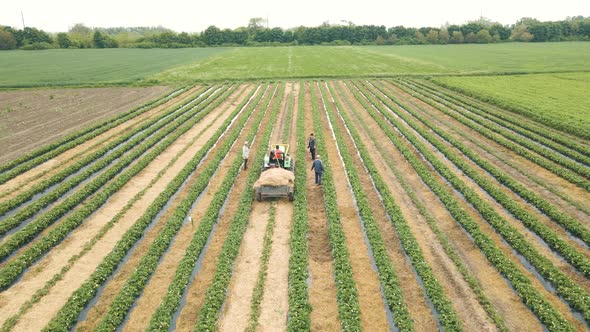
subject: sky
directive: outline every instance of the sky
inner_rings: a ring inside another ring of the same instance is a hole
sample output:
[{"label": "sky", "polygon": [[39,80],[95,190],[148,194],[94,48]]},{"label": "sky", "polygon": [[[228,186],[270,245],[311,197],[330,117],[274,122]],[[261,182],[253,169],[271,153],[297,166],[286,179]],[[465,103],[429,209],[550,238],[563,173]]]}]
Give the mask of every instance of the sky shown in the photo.
[{"label": "sky", "polygon": [[241,26],[247,26],[250,18],[261,17],[268,20],[269,27],[280,27],[286,29],[300,26],[315,27],[327,21],[332,24],[341,24],[346,21],[359,25],[370,24],[391,27],[401,25],[408,27],[440,27],[446,23],[453,24],[463,24],[482,16],[502,24],[512,24],[522,17],[530,17],[545,21],[563,20],[568,16],[590,16],[590,0],[563,0],[559,1],[527,0],[506,0],[484,1],[460,0],[365,0],[361,1],[313,0],[297,0],[293,1],[275,0],[210,0],[206,1],[188,0],[147,1],[133,0],[104,0],[91,2],[80,0],[20,0],[18,1],[5,1],[0,8],[0,24],[19,28],[23,27],[21,12],[23,13],[25,26],[35,27],[49,32],[64,32],[77,23],[82,23],[89,27],[106,27],[163,26],[178,32],[201,32],[212,24],[222,29],[227,28],[234,29]]}]

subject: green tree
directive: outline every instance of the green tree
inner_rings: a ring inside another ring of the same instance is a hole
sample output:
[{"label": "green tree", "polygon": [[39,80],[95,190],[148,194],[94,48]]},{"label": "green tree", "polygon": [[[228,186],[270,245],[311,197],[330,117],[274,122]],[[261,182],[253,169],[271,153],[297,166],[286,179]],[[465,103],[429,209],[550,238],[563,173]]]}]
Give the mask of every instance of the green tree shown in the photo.
[{"label": "green tree", "polygon": [[464,41],[466,43],[476,43],[477,41],[477,37],[475,33],[471,32],[470,32],[465,36]]},{"label": "green tree", "polygon": [[57,34],[57,42],[60,48],[68,48],[72,46],[72,42],[69,37],[67,33],[62,32]]},{"label": "green tree", "polygon": [[106,46],[105,38],[102,33],[101,34],[98,30],[94,32],[93,39],[94,47],[97,48],[105,48]]},{"label": "green tree", "polygon": [[17,47],[17,43],[16,39],[12,33],[8,32],[9,31],[0,30],[0,50],[7,50],[14,49]]},{"label": "green tree", "polygon": [[450,39],[448,30],[444,28],[439,31],[439,43],[442,44],[448,44]]},{"label": "green tree", "polygon": [[425,37],[426,41],[430,44],[437,44],[439,40],[439,32],[436,30],[432,29],[430,30],[429,30]]},{"label": "green tree", "polygon": [[487,29],[481,29],[476,35],[476,42],[482,44],[489,43],[492,41],[492,37]]},{"label": "green tree", "polygon": [[515,26],[512,32],[510,39],[517,41],[527,42],[531,41],[534,37],[528,30],[527,25],[523,24],[518,24],[520,25]]},{"label": "green tree", "polygon": [[452,36],[450,40],[451,43],[456,44],[462,44],[464,40],[464,38],[462,32],[457,30],[452,32]]},{"label": "green tree", "polygon": [[378,35],[375,42],[377,46],[378,45],[384,45],[386,44],[386,40],[380,35]]}]

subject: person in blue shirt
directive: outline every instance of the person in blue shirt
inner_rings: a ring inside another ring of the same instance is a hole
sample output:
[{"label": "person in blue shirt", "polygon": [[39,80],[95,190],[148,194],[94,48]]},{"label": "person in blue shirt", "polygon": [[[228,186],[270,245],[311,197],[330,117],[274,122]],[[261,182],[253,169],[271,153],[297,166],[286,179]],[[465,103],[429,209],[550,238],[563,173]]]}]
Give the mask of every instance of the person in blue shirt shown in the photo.
[{"label": "person in blue shirt", "polygon": [[322,176],[324,169],[324,167],[319,154],[318,154],[312,164],[311,170],[315,170],[315,182],[317,185],[321,185]]}]

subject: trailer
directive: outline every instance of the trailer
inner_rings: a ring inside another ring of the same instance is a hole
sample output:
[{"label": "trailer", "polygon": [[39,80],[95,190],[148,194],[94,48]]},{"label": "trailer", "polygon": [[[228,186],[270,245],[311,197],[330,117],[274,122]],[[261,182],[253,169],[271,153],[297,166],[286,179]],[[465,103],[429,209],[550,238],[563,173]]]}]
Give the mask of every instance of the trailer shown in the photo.
[{"label": "trailer", "polygon": [[[294,200],[294,161],[289,154],[289,144],[272,144],[269,153],[265,156],[262,167],[262,172],[259,179],[255,185],[255,196],[257,201],[261,201],[266,198],[278,198],[285,197],[292,201]],[[281,152],[282,158],[275,158],[275,152],[277,145]]]}]

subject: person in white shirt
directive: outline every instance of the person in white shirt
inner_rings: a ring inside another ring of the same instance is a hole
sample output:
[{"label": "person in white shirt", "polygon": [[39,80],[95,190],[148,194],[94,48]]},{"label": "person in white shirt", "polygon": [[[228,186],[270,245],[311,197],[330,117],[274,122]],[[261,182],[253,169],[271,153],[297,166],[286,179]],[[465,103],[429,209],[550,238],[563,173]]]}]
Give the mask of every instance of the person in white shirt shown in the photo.
[{"label": "person in white shirt", "polygon": [[242,150],[242,156],[244,160],[244,170],[248,169],[247,168],[247,164],[248,160],[249,152],[248,142],[246,141],[245,140]]}]

